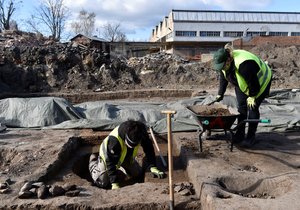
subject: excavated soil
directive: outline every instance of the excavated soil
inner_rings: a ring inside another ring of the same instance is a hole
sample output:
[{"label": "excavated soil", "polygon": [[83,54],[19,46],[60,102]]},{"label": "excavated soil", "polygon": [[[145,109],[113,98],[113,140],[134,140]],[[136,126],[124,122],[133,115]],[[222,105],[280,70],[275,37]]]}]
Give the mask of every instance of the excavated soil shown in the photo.
[{"label": "excavated soil", "polygon": [[[81,46],[74,43],[56,43],[41,40],[36,37],[32,36],[26,39],[21,35],[16,35],[9,38],[7,41],[0,44],[0,97],[4,98],[3,94],[13,95],[17,93],[21,93],[26,94],[30,93],[55,94],[61,93],[66,94],[82,94],[99,92],[133,90],[150,89],[174,89],[189,90],[193,89],[204,90],[216,89],[218,86],[218,75],[211,67],[210,61],[206,62],[187,60],[175,55],[163,53],[154,53],[138,58],[127,58],[112,53],[110,56],[99,50]],[[300,68],[299,55],[300,50],[299,46],[279,47],[273,44],[265,44],[267,45],[258,46],[250,50],[266,60],[273,70],[273,77],[272,88],[293,88],[298,87],[300,72],[297,70]]]},{"label": "excavated soil", "polygon": [[195,112],[195,114],[203,116],[228,116],[232,115],[228,109],[223,108],[219,108],[211,107],[210,109],[209,105],[206,109],[198,110],[194,110]]}]

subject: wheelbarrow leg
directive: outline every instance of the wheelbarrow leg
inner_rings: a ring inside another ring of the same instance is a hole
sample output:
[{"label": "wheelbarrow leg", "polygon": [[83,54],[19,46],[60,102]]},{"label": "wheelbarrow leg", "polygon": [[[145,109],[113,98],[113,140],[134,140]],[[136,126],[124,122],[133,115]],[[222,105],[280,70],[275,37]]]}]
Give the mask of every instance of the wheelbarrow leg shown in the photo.
[{"label": "wheelbarrow leg", "polygon": [[202,152],[203,151],[202,144],[202,134],[206,132],[205,130],[204,130],[200,132],[199,135],[199,151]]},{"label": "wheelbarrow leg", "polygon": [[231,153],[233,150],[233,146],[235,142],[234,141],[233,135],[234,135],[233,131],[231,130],[229,130],[231,135],[231,144],[230,149]]}]

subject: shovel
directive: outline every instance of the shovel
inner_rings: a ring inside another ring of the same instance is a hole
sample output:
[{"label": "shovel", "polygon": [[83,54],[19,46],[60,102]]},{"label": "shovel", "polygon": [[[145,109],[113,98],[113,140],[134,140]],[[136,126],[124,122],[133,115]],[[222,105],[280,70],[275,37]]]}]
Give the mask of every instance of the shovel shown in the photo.
[{"label": "shovel", "polygon": [[162,161],[164,167],[167,167],[167,165],[161,153],[156,139],[152,128],[151,126],[149,129],[153,140],[156,148]]},{"label": "shovel", "polygon": [[209,106],[217,102],[219,100],[216,99],[211,102],[205,105]]}]

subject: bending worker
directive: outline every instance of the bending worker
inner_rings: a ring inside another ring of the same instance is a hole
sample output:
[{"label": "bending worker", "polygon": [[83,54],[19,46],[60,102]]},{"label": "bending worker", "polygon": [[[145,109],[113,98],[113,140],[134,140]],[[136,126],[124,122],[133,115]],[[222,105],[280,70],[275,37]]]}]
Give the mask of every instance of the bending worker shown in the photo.
[{"label": "bending worker", "polygon": [[139,146],[141,145],[145,153],[146,161],[145,161],[153,175],[159,178],[165,178],[165,173],[159,170],[156,166],[155,152],[147,131],[146,125],[138,121],[129,120],[122,123],[118,126],[105,138],[100,146],[99,157],[93,154],[90,156],[89,167],[90,173],[95,185],[101,188],[107,188],[116,189],[121,187],[123,183],[125,175],[132,178],[140,178],[143,172],[142,168],[138,163],[135,158],[137,154]]},{"label": "bending worker", "polygon": [[[230,45],[225,45],[225,47],[220,49],[214,54],[213,61],[213,68],[220,73],[219,88],[216,101],[220,101],[222,100],[229,82],[234,85],[238,106],[238,110],[240,114],[238,118],[238,123],[242,122],[245,119],[259,119],[260,115],[259,108],[263,100],[269,95],[271,83],[272,73],[271,68],[257,56],[245,50],[233,50]],[[254,145],[257,141],[255,138],[258,123],[249,123],[247,135],[245,139],[245,124],[238,128],[234,136],[233,141],[241,146],[250,147]]]}]

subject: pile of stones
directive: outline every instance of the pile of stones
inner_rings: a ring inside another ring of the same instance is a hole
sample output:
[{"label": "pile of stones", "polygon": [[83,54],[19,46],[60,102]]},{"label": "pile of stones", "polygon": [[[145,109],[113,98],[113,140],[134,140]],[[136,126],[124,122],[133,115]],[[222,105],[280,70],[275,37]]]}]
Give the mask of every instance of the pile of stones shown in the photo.
[{"label": "pile of stones", "polygon": [[23,199],[33,198],[36,197],[40,199],[44,199],[48,197],[53,197],[62,196],[64,195],[70,197],[74,197],[79,195],[80,194],[80,190],[78,189],[77,185],[73,185],[65,184],[62,186],[56,185],[50,186],[52,185],[46,185],[45,183],[41,182],[37,182],[27,181],[29,182],[25,182],[25,183],[20,190],[19,195],[18,193],[18,198]]}]

